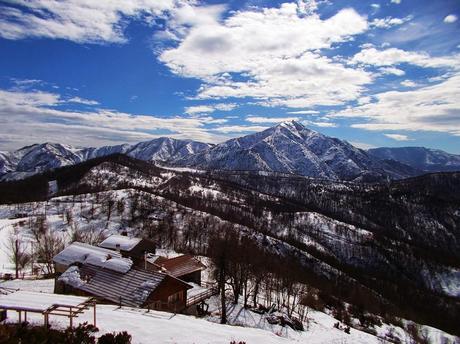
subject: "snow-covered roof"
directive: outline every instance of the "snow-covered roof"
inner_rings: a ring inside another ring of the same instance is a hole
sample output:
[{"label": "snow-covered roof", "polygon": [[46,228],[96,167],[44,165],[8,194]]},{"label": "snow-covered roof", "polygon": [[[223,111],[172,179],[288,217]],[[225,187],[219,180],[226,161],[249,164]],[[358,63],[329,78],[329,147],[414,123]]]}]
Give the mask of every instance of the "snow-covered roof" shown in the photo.
[{"label": "snow-covered roof", "polygon": [[[80,267],[70,267],[59,277],[59,281],[90,294],[118,304],[120,301],[125,305],[136,307],[142,306],[150,295],[160,284],[166,278],[174,278],[165,274],[157,272],[144,270],[134,267],[125,273],[102,268],[91,264],[85,264]],[[176,280],[182,284],[184,289],[192,288],[188,284],[180,280]]]},{"label": "snow-covered roof", "polygon": [[0,295],[0,308],[11,308],[37,312],[43,312],[49,309],[50,307],[55,306],[75,307],[89,300],[87,297],[83,297],[55,294],[49,294],[36,292],[22,291],[18,291],[4,295]]},{"label": "snow-covered roof", "polygon": [[77,263],[90,264],[116,271],[124,273],[130,270],[133,263],[131,259],[122,257],[121,254],[115,251],[78,242],[74,242],[58,254],[53,259],[54,262],[68,266]]},{"label": "snow-covered roof", "polygon": [[143,239],[139,238],[131,238],[126,236],[120,235],[111,235],[111,236],[104,240],[99,246],[105,248],[112,249],[116,249],[118,244],[120,248],[120,249],[124,251],[130,251]]}]

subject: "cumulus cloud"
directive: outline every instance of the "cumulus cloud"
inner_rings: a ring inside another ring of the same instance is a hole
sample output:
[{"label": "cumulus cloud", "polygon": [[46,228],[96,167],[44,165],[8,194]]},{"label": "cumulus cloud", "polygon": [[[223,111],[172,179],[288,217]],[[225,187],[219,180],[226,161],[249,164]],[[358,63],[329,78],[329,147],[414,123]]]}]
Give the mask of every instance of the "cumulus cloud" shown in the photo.
[{"label": "cumulus cloud", "polygon": [[352,127],[370,130],[385,131],[383,130],[432,131],[448,133],[453,135],[460,136],[460,99],[458,96],[460,93],[460,74],[456,74],[437,84],[423,87],[414,90],[400,91],[391,91],[380,93],[373,95],[374,101],[366,104],[348,108],[331,115],[331,117],[357,118],[365,121],[351,125]]},{"label": "cumulus cloud", "polygon": [[447,16],[443,19],[444,23],[453,23],[457,21],[458,17],[456,15],[452,14],[451,14]]},{"label": "cumulus cloud", "polygon": [[435,57],[423,52],[417,52],[407,51],[396,48],[390,48],[382,50],[379,50],[375,48],[366,48],[357,53],[350,61],[353,64],[359,64],[379,66],[389,66],[406,63],[422,67],[437,68],[460,68],[460,55],[446,56]]},{"label": "cumulus cloud", "polygon": [[137,115],[105,109],[98,109],[85,112],[59,109],[68,102],[58,94],[36,91],[14,91],[0,89],[0,134],[2,138],[2,149],[15,149],[22,146],[43,141],[45,137],[47,141],[64,142],[75,145],[92,145],[97,146],[109,144],[118,144],[122,142],[137,142],[165,135],[177,138],[185,138],[211,142],[219,142],[227,138],[219,134],[213,133],[209,126],[220,124],[222,120],[207,116],[194,118],[177,116],[169,117],[146,115]]},{"label": "cumulus cloud", "polygon": [[125,43],[124,29],[127,23],[126,18],[139,19],[149,22],[152,17],[158,17],[180,5],[181,1],[177,0],[134,0],[112,1],[91,1],[69,0],[64,1],[46,0],[19,0],[14,2],[14,6],[0,6],[0,37],[8,39],[20,39],[28,37],[40,37],[69,40],[81,43]]},{"label": "cumulus cloud", "polygon": [[383,135],[394,140],[399,141],[408,141],[412,140],[406,135],[398,134],[385,134]]},{"label": "cumulus cloud", "polygon": [[[179,39],[177,46],[163,50],[159,58],[172,72],[184,77],[200,78],[203,82],[196,97],[202,99],[241,98],[254,98],[260,100],[262,105],[279,105],[291,107],[306,107],[317,104],[326,105],[338,105],[358,97],[364,85],[372,81],[371,75],[359,68],[350,68],[319,53],[319,49],[329,49],[335,45],[352,39],[354,35],[365,32],[368,27],[366,19],[352,9],[343,9],[331,17],[323,20],[315,12],[302,10],[301,3],[284,3],[278,8],[268,8],[253,10],[236,11],[224,20],[211,20],[206,23],[188,27],[175,36]],[[176,31],[179,29],[175,26],[171,30]]]}]

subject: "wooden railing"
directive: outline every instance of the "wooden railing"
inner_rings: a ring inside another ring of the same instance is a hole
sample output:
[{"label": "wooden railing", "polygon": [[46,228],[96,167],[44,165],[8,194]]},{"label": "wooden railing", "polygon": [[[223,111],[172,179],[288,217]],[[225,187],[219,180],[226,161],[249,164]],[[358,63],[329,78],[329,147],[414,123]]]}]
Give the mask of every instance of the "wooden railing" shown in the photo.
[{"label": "wooden railing", "polygon": [[217,285],[213,285],[208,289],[204,290],[204,291],[193,296],[187,299],[187,307],[197,304],[209,298],[214,295],[218,294],[218,289]]}]

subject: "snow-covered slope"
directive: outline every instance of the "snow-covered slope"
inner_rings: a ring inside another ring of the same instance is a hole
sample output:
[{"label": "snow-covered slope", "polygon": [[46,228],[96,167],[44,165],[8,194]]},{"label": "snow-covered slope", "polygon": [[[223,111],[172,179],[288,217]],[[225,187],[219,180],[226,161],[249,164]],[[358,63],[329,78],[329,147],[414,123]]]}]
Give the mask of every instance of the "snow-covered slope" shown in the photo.
[{"label": "snow-covered slope", "polygon": [[437,171],[460,171],[460,155],[450,154],[441,150],[430,149],[423,147],[408,147],[386,148],[381,148],[369,149],[367,153],[380,159],[394,160],[424,171],[428,171],[432,172]]},{"label": "snow-covered slope", "polygon": [[252,170],[282,172],[327,179],[343,179],[347,180],[359,178],[366,178],[377,179],[388,176],[395,178],[402,177],[387,166],[364,151],[353,146],[345,141],[329,137],[309,129],[297,122],[292,121],[283,123],[258,133],[230,140],[197,154],[173,162],[177,165],[193,167],[204,169],[243,170]]},{"label": "snow-covered slope", "polygon": [[[456,323],[459,306],[459,263],[460,222],[458,189],[460,178],[458,173],[435,174],[386,183],[367,185],[270,173],[223,171],[193,174],[164,169],[123,155],[119,155],[91,161],[63,170],[58,169],[32,183],[27,181],[17,182],[14,190],[10,193],[11,183],[4,184],[0,194],[7,205],[0,206],[0,234],[15,228],[25,230],[32,222],[24,217],[28,214],[46,214],[48,226],[63,236],[73,237],[75,231],[86,233],[93,239],[95,229],[111,233],[125,231],[137,236],[147,236],[165,247],[171,246],[203,252],[213,233],[234,230],[264,248],[265,253],[286,259],[294,258],[289,265],[309,274],[296,273],[317,288],[332,289],[353,290],[359,300],[368,299],[371,305],[396,303],[401,312],[417,316],[419,321],[453,332],[452,323]],[[50,180],[57,180],[58,196],[49,197],[46,188]],[[31,197],[17,201],[17,194]],[[353,303],[354,297],[344,296],[347,302]],[[44,197],[36,193],[44,189]],[[22,182],[26,188],[20,188]]]}]

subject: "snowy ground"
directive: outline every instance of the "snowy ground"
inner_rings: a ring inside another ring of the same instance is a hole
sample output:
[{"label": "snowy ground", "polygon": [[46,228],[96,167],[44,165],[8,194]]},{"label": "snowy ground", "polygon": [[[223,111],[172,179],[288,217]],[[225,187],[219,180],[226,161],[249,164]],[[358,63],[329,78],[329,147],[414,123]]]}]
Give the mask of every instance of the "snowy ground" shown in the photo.
[{"label": "snowy ground", "polygon": [[9,288],[22,290],[27,291],[39,292],[48,293],[54,293],[54,279],[46,279],[30,280],[24,279],[26,280],[18,280],[0,281],[0,288]]},{"label": "snowy ground", "polygon": [[[263,316],[237,305],[229,304],[228,313],[229,325],[218,325],[220,312],[218,298],[215,297],[209,301],[211,315],[203,320],[194,317],[153,311],[147,314],[145,310],[124,308],[119,310],[116,306],[98,305],[98,323],[101,333],[126,330],[133,335],[133,343],[229,343],[233,340],[253,343],[380,343],[385,341],[364,332],[352,329],[350,335],[332,327],[338,321],[326,313],[309,311],[308,316],[309,320],[305,332],[297,332],[288,327],[282,327],[278,325],[270,325]],[[14,268],[8,259],[7,248],[9,232],[17,230],[26,241],[32,241],[28,227],[29,218],[13,219],[13,215],[17,213],[34,214],[43,213],[46,205],[47,220],[51,231],[58,233],[67,243],[70,239],[72,227],[67,224],[63,215],[64,208],[73,213],[73,227],[83,230],[92,230],[101,228],[108,234],[117,233],[121,227],[120,217],[115,213],[109,221],[101,220],[102,216],[87,219],[79,215],[90,211],[90,199],[83,195],[74,202],[68,197],[57,197],[48,202],[40,202],[18,206],[0,206],[0,272],[13,272]],[[16,280],[0,282],[0,287],[51,293],[54,287],[54,280]],[[404,343],[408,337],[402,328],[384,325],[379,328],[375,328],[379,336],[384,336],[391,328]],[[441,343],[443,336],[454,342],[454,338],[436,329],[423,326],[429,333],[433,343]],[[51,321],[57,326],[68,326],[67,319],[55,317]],[[171,250],[158,250],[157,253],[171,258],[179,254]],[[123,199],[126,195],[126,190],[112,192],[114,199]],[[210,268],[201,274],[204,281],[212,281]],[[81,317],[79,321],[90,321],[92,315],[88,313]],[[204,264],[210,266],[208,259],[204,257],[198,257]],[[10,319],[14,321],[16,316],[15,312],[9,312]],[[190,293],[201,291],[198,287]],[[36,318],[41,324],[42,318]]]},{"label": "snowy ground", "polygon": [[[219,324],[220,317],[219,298],[214,296],[209,301],[211,315],[203,319],[184,315],[175,315],[170,313],[144,310],[124,307],[120,309],[116,306],[102,305],[97,305],[97,318],[100,334],[116,331],[128,331],[133,337],[133,344],[168,343],[229,343],[233,340],[249,343],[340,343],[384,343],[382,339],[364,332],[353,329],[347,334],[333,327],[337,320],[325,313],[310,310],[308,314],[308,322],[304,324],[306,331],[302,332],[296,331],[287,326],[271,325],[265,320],[265,316],[243,308],[240,304],[236,305],[229,303],[227,309],[228,325]],[[52,293],[54,286],[54,279],[45,279],[41,280],[15,280],[0,282],[0,286],[28,291]],[[385,324],[375,329],[382,338],[391,329],[404,343],[408,338],[407,334],[400,328]],[[432,344],[443,343],[443,337],[448,338],[452,344],[456,337],[450,336],[439,330],[424,326],[429,333]],[[68,326],[68,319],[55,316],[51,320],[52,326],[63,327]],[[79,318],[77,322],[92,322],[92,313],[88,312]],[[31,314],[27,317],[31,321],[42,325],[42,318]],[[12,322],[17,321],[17,313],[9,311],[8,317]]]},{"label": "snowy ground", "polygon": [[[332,327],[335,319],[323,313],[317,312],[312,313],[308,331],[302,332],[297,332],[289,328],[268,324],[262,316],[245,309],[240,306],[229,305],[228,311],[229,325],[218,324],[218,299],[214,298],[210,304],[214,314],[206,319],[200,319],[192,316],[176,315],[170,313],[131,308],[108,305],[97,305],[97,325],[100,330],[99,334],[117,331],[126,331],[133,336],[133,344],[168,343],[223,343],[227,344],[234,340],[248,343],[296,343],[300,342],[315,343],[378,343],[378,338],[352,329],[349,335]],[[30,291],[51,293],[55,282],[51,279],[45,280],[13,280],[0,283],[0,287],[6,287]],[[50,320],[53,327],[68,327],[68,320],[63,317],[52,316]],[[77,323],[92,322],[92,312],[88,311],[77,319]],[[28,319],[33,323],[42,324],[42,316],[29,314]],[[16,312],[8,311],[9,321],[18,321]],[[238,324],[246,327],[234,326]]]},{"label": "snowy ground", "polygon": [[[97,305],[97,326],[100,330],[99,334],[125,330],[133,336],[133,344],[166,343],[217,343],[228,344],[232,341],[243,341],[247,343],[295,343],[299,342],[308,343],[378,343],[377,338],[355,330],[349,335],[345,334],[337,329],[318,326],[313,330],[306,332],[291,333],[287,338],[283,333],[276,334],[265,330],[253,328],[246,328],[228,325],[222,325],[190,316],[176,315],[170,313],[128,308],[120,308],[110,305]],[[68,319],[61,317],[54,316],[50,318],[52,327],[63,327],[68,326]],[[92,312],[88,311],[78,318],[78,322],[92,321]],[[28,318],[32,323],[42,324],[41,316],[29,314]],[[17,321],[16,313],[10,311],[8,315],[10,321]]]}]

